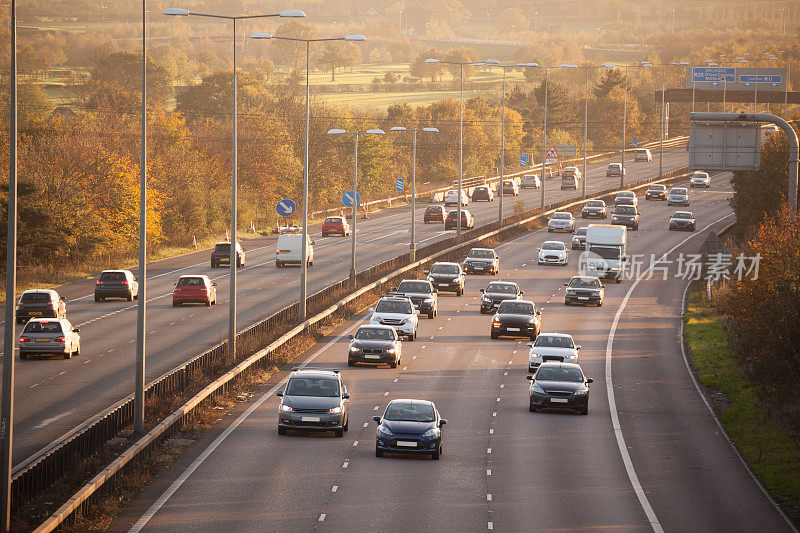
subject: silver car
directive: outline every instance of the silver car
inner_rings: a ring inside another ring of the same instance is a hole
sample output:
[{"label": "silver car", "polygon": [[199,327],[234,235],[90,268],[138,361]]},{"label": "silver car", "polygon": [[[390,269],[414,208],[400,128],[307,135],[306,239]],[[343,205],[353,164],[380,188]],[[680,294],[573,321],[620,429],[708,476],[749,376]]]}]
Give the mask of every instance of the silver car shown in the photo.
[{"label": "silver car", "polygon": [[708,173],[704,172],[695,172],[690,179],[690,187],[697,187],[710,188],[710,177]]},{"label": "silver car", "polygon": [[286,435],[289,430],[333,431],[336,437],[342,437],[349,426],[349,394],[342,381],[338,370],[306,369],[295,368],[290,376],[285,390],[276,391],[276,396],[283,398],[279,410],[278,435]]},{"label": "silver car", "polygon": [[80,355],[80,337],[78,328],[74,328],[67,319],[54,319],[34,318],[27,323],[20,335],[19,342],[19,351],[20,359],[27,359],[29,355],[62,355],[66,359]]},{"label": "silver car", "polygon": [[683,187],[673,187],[669,192],[667,199],[667,205],[677,205],[689,207],[690,203],[688,188]]},{"label": "silver car", "polygon": [[559,231],[563,231],[571,233],[575,231],[575,220],[572,214],[568,212],[554,212],[548,221],[548,227],[547,225],[548,232]]}]

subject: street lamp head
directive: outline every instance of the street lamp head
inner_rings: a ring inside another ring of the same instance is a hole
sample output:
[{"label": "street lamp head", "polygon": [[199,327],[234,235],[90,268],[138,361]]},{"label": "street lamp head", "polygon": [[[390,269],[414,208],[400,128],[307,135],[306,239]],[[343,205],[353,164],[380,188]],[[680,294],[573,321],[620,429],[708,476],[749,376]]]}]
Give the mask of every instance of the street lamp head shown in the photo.
[{"label": "street lamp head", "polygon": [[421,131],[426,132],[438,133],[439,131],[437,128],[433,127],[425,127],[421,129],[423,130]]},{"label": "street lamp head", "polygon": [[343,134],[347,133],[347,131],[342,129],[331,129],[326,133],[330,135]]},{"label": "street lamp head", "polygon": [[487,65],[498,65],[500,64],[499,60],[493,59],[488,59],[490,60],[486,60],[483,62]]},{"label": "street lamp head", "polygon": [[616,68],[615,64],[611,63],[602,63],[601,66],[605,68]]},{"label": "street lamp head", "polygon": [[407,129],[407,128],[400,126],[395,126],[390,129],[390,131],[406,131]]},{"label": "street lamp head", "polygon": [[383,135],[386,133],[381,129],[371,129],[367,130],[363,133],[370,134],[376,134]]},{"label": "street lamp head", "polygon": [[705,63],[712,63],[715,61],[708,59],[704,60]]},{"label": "street lamp head", "polygon": [[438,63],[441,61],[438,59],[433,58],[429,58],[425,60],[425,63]]},{"label": "street lamp head", "polygon": [[471,63],[465,63],[472,66],[482,66],[486,63],[482,62],[473,62]]},{"label": "street lamp head", "polygon": [[680,61],[682,62],[673,62],[672,65],[677,66],[688,66],[689,64],[689,63],[685,61]]},{"label": "street lamp head", "polygon": [[301,10],[286,10],[279,12],[279,16],[283,18],[299,18],[306,17],[306,14]]},{"label": "street lamp head", "polygon": [[744,59],[740,59],[739,62],[740,63],[748,63],[748,61]]},{"label": "street lamp head", "polygon": [[273,35],[269,33],[257,33],[259,32],[251,34],[250,38],[257,39],[272,39]]},{"label": "street lamp head", "polygon": [[577,69],[578,67],[577,65],[573,64],[561,64],[560,63],[559,68],[573,68]]},{"label": "street lamp head", "polygon": [[189,10],[185,9],[177,8],[166,8],[162,13],[163,15],[182,16],[187,16],[190,14]]},{"label": "street lamp head", "polygon": [[346,41],[366,41],[366,40],[365,36],[357,34],[353,34],[355,35],[348,35],[344,37],[345,42]]},{"label": "street lamp head", "polygon": [[718,66],[718,64],[714,62],[711,62],[707,64],[707,66],[712,67]]},{"label": "street lamp head", "polygon": [[530,62],[528,63],[519,63],[515,66],[522,67],[539,67],[539,64],[534,62]]}]

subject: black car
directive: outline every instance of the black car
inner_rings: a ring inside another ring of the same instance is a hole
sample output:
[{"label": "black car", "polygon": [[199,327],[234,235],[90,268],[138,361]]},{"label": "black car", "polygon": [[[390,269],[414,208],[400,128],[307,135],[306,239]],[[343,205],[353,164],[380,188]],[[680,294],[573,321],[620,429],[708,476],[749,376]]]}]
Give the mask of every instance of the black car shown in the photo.
[{"label": "black car", "polygon": [[438,291],[443,291],[454,292],[459,296],[463,295],[465,282],[465,274],[460,264],[447,262],[438,262],[433,265],[429,271],[425,271],[427,278]]},{"label": "black car", "polygon": [[598,277],[588,276],[573,276],[568,283],[563,284],[566,288],[565,293],[565,305],[575,304],[592,305],[602,306],[604,297],[604,287]]},{"label": "black car", "polygon": [[421,314],[426,314],[430,320],[438,314],[438,291],[433,286],[431,282],[426,280],[403,280],[392,292],[409,298],[412,302],[414,308],[419,310]]},{"label": "black car", "polygon": [[580,366],[575,363],[544,362],[538,368],[535,374],[526,376],[531,382],[529,392],[529,412],[536,412],[540,409],[547,408],[578,410],[583,415],[588,415],[589,385],[594,381],[590,378],[586,378]]},{"label": "black car", "polygon": [[110,297],[121,298],[131,301],[138,298],[138,283],[133,274],[127,270],[106,270],[101,273],[96,283],[94,291],[94,300],[98,302]]},{"label": "black car", "polygon": [[525,300],[506,300],[500,304],[497,312],[493,318],[491,328],[491,338],[496,339],[502,336],[525,337],[535,340],[541,330],[541,320],[540,322],[541,311],[536,310],[533,302]]},{"label": "black car", "polygon": [[648,187],[645,194],[645,200],[667,200],[667,189],[665,185],[661,184],[653,184]]},{"label": "black car", "polygon": [[16,323],[21,324],[32,318],[66,318],[66,305],[65,301],[55,290],[47,289],[39,289],[35,290],[27,290],[21,296],[16,308]]},{"label": "black car", "polygon": [[588,200],[581,211],[581,218],[600,218],[604,219],[607,218],[607,206],[603,200]]},{"label": "black car", "polygon": [[696,220],[691,212],[685,211],[676,211],[669,220],[669,230],[677,230],[696,231]]},{"label": "black car", "polygon": [[499,258],[494,250],[487,248],[473,248],[468,253],[464,263],[464,270],[468,273],[488,273],[494,275],[499,274]]},{"label": "black car", "polygon": [[430,455],[433,460],[438,460],[443,452],[442,441],[442,427],[447,423],[446,419],[441,418],[434,403],[426,400],[404,399],[390,401],[383,416],[373,416],[373,420],[379,424],[376,434],[376,457],[383,457],[385,453],[422,454]]},{"label": "black car", "polygon": [[586,250],[586,244],[587,228],[583,227],[577,229],[571,240],[571,246],[573,250],[577,249],[582,250]]},{"label": "black car", "polygon": [[[214,268],[222,266],[229,266],[230,262],[231,250],[230,252],[231,242],[218,242],[215,246],[211,254],[211,267]],[[236,245],[236,253],[237,267],[241,268],[245,266],[245,252],[243,247],[238,242]]]},{"label": "black car", "polygon": [[490,312],[499,306],[504,300],[517,300],[524,293],[515,282],[505,282],[500,281],[491,283],[484,289],[479,289],[483,295],[481,299],[480,311],[482,314]]},{"label": "black car", "polygon": [[444,207],[440,205],[436,205],[427,207],[424,214],[424,224],[433,223],[443,223],[446,217],[446,213]]},{"label": "black car", "polygon": [[489,186],[479,186],[474,189],[471,197],[473,201],[486,201],[490,202],[494,201],[494,194]]},{"label": "black car", "polygon": [[325,431],[333,431],[336,437],[342,437],[349,426],[349,394],[343,384],[338,370],[304,369],[295,369],[290,376],[285,390],[276,391],[276,396],[283,397],[279,408],[278,435],[286,435],[289,429]]},{"label": "black car", "polygon": [[356,335],[348,335],[347,338],[351,340],[348,350],[348,366],[354,366],[358,363],[378,364],[384,363],[395,369],[400,364],[401,358],[402,343],[395,329],[391,326],[365,325],[358,328]]},{"label": "black car", "polygon": [[639,224],[639,213],[637,207],[630,205],[619,205],[615,207],[611,220],[612,224],[626,226],[632,230],[638,230]]}]

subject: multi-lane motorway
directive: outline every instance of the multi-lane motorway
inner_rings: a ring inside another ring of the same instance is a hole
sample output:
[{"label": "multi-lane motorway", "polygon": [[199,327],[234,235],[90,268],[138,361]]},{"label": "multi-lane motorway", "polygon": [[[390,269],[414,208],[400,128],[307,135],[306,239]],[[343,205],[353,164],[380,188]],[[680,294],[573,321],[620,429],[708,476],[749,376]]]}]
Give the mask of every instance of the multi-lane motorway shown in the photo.
[{"label": "multi-lane motorway", "polygon": [[[56,359],[18,360],[16,367],[15,435],[13,461],[17,464],[70,430],[132,392],[135,361],[136,302],[110,301],[95,303],[92,296],[94,279],[58,288],[68,301],[68,319],[81,330],[81,356],[70,360]],[[224,339],[227,329],[228,270],[210,268],[208,251],[204,251],[153,263],[148,270],[147,377],[151,380]],[[243,328],[298,299],[298,268],[276,269],[274,263],[274,238],[260,238],[247,243],[247,266],[239,275],[238,324]],[[358,224],[358,268],[362,269],[405,252],[408,248],[409,212],[407,206],[385,210],[379,215]],[[350,239],[316,236],[315,267],[309,268],[309,292],[313,292],[345,277],[349,266]],[[172,308],[171,291],[179,275],[188,273],[209,274],[218,284],[218,306],[210,308],[192,307]],[[426,225],[421,222],[425,204],[419,204],[416,215],[419,246],[453,235],[440,225]],[[615,186],[619,178],[605,178],[606,161],[590,164],[587,182],[589,192]],[[658,159],[648,163],[628,163],[626,180],[632,181],[658,175]],[[491,203],[471,203],[469,207],[478,226],[497,219],[497,204]],[[511,215],[516,200],[523,200],[527,208],[539,206],[540,190],[523,190],[518,198],[505,197],[505,213]],[[664,154],[664,172],[687,165],[687,153],[681,148]],[[547,183],[547,202],[578,196],[575,191],[560,191],[558,181]]]},{"label": "multi-lane motorway", "polygon": [[[298,359],[315,366],[340,367],[351,397],[351,428],[342,439],[314,434],[278,436],[276,429],[279,400],[273,394],[286,376],[285,372],[204,436],[170,470],[156,480],[112,527],[113,531],[387,531],[582,531],[788,531],[790,526],[752,478],[723,435],[695,387],[684,360],[679,336],[681,300],[686,281],[676,276],[674,262],[668,274],[607,285],[604,308],[564,307],[562,283],[575,272],[577,253],[568,267],[536,266],[536,249],[544,240],[570,238],[537,230],[497,247],[502,260],[501,278],[518,282],[528,298],[543,309],[543,330],[571,333],[582,347],[579,362],[592,383],[589,415],[528,411],[527,350],[524,340],[490,340],[490,317],[479,313],[479,290],[495,277],[468,276],[466,296],[440,295],[438,318],[422,321],[417,342],[405,342],[400,368],[346,368],[347,335],[368,317],[355,317]],[[676,210],[659,202],[641,202],[641,230],[629,233],[629,254],[642,254],[645,274],[652,254],[669,253],[668,259],[697,251],[709,228],[717,231],[731,221],[728,176],[717,176],[710,191],[692,191],[692,209],[698,217],[698,233],[667,232],[667,219]],[[446,419],[442,458],[374,457],[375,425],[370,419],[395,398],[432,399]]]}]

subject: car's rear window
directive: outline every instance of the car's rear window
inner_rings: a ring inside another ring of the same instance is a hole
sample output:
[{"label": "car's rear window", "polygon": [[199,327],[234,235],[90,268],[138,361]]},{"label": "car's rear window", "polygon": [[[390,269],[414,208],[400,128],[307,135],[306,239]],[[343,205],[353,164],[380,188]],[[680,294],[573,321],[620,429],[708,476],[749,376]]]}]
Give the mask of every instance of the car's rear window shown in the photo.
[{"label": "car's rear window", "polygon": [[293,377],[289,381],[284,395],[293,396],[333,397],[339,396],[339,385],[338,380],[327,378]]},{"label": "car's rear window", "polygon": [[637,150],[636,155],[646,155],[647,153],[647,151],[645,150]]},{"label": "car's rear window", "polygon": [[502,294],[517,294],[517,288],[515,285],[507,284],[500,284],[490,283],[485,291],[485,292],[489,293]]},{"label": "car's rear window", "polygon": [[126,277],[125,273],[121,272],[102,272],[99,279],[105,281],[125,281]]},{"label": "car's rear window", "polygon": [[229,253],[230,251],[230,244],[217,244],[215,247],[214,252],[217,253]]},{"label": "car's rear window", "polygon": [[431,206],[426,209],[426,213],[435,214],[440,214],[442,210],[440,206]]},{"label": "car's rear window", "polygon": [[587,233],[587,228],[579,228],[576,232],[575,234],[578,236],[585,236]]},{"label": "car's rear window", "polygon": [[178,280],[177,286],[205,286],[205,279],[198,277],[183,277]]},{"label": "car's rear window", "polygon": [[687,189],[683,188],[674,188],[670,190],[670,194],[682,195],[686,195],[687,193]]},{"label": "car's rear window", "polygon": [[44,302],[51,301],[51,295],[48,293],[24,293],[21,298],[23,301],[30,302]]},{"label": "car's rear window", "polygon": [[425,293],[431,293],[431,287],[429,283],[425,281],[402,281],[398,287],[398,292]]},{"label": "car's rear window", "polygon": [[335,223],[339,224],[342,223],[342,219],[338,217],[330,217],[325,220],[325,223]]},{"label": "car's rear window", "polygon": [[33,334],[40,333],[63,333],[62,326],[60,322],[54,321],[52,322],[29,322],[23,331],[23,333]]},{"label": "car's rear window", "polygon": [[534,311],[534,307],[532,303],[528,302],[504,301],[499,305],[498,313],[519,314],[527,314],[532,315]]}]

